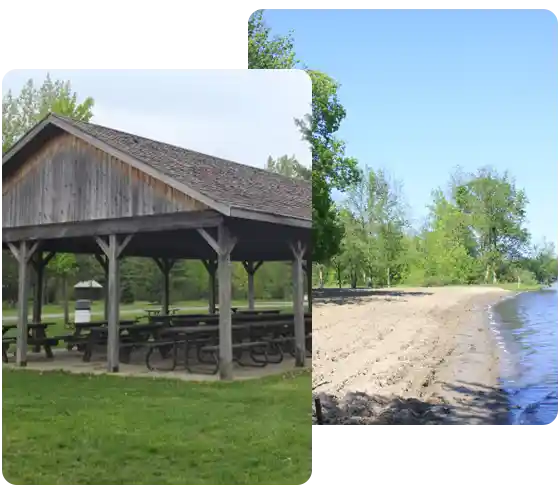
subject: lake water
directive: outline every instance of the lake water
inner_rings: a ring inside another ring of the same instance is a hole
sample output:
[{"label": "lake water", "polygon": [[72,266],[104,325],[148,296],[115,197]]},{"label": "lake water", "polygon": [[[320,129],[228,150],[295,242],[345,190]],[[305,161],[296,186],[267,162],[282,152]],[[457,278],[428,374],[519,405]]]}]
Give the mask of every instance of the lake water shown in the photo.
[{"label": "lake water", "polygon": [[501,387],[507,391],[510,403],[510,423],[518,425],[541,425],[551,423],[556,417],[558,409],[558,289],[556,285],[540,292],[526,292],[502,301],[490,311],[493,328],[503,353],[501,369]]}]

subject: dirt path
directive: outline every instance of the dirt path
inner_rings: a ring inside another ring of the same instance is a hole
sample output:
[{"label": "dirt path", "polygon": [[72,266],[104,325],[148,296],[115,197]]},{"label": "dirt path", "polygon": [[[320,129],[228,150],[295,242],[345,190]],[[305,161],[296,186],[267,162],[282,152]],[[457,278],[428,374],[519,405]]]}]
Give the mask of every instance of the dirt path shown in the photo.
[{"label": "dirt path", "polygon": [[484,287],[458,287],[452,288],[383,290],[339,293],[332,291],[317,299],[313,312],[313,376],[314,394],[321,397],[326,423],[364,424],[369,423],[503,423],[506,410],[503,393],[497,388],[499,354],[488,327],[485,308],[509,293],[500,289]]}]

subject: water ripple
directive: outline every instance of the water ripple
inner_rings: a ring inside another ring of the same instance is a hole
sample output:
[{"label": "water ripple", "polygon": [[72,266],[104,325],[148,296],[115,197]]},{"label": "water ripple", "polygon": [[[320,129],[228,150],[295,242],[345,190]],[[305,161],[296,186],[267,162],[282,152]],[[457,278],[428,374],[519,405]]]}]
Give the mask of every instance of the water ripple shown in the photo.
[{"label": "water ripple", "polygon": [[498,344],[503,353],[502,364],[502,386],[508,393],[511,405],[512,423],[523,425],[528,424],[539,425],[551,423],[556,416],[558,408],[558,300],[557,289],[539,292],[523,293],[504,301],[489,310],[490,323]]}]

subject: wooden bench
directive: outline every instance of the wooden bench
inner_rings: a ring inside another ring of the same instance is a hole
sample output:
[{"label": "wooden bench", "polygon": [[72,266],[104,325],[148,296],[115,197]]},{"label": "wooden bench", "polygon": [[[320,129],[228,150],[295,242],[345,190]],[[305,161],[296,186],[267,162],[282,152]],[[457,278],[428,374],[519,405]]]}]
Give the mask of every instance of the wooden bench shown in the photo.
[{"label": "wooden bench", "polygon": [[[242,354],[237,356],[234,354],[233,360],[241,366],[265,367],[269,362],[267,349],[268,343],[265,341],[259,341],[255,342],[249,342],[233,343],[232,348],[233,352],[239,352]],[[213,365],[214,369],[210,372],[214,376],[219,370],[219,345],[214,345],[210,346],[205,346],[200,349],[202,354],[210,354],[212,361],[207,361],[203,362]],[[264,360],[255,360],[251,354],[251,358],[254,362],[254,364],[245,363],[241,360],[243,351],[250,351],[256,348],[263,348],[262,355],[264,356]],[[187,361],[187,368],[191,373],[192,371]]]},{"label": "wooden bench", "polygon": [[[162,339],[148,342],[143,345],[148,347],[148,349],[145,360],[147,368],[152,371],[171,371],[175,370],[178,364],[178,352],[179,346],[186,343],[186,338],[176,337],[172,339]],[[166,360],[169,356],[170,349],[172,351],[171,358],[172,363],[170,368],[159,368],[154,366],[151,361],[152,356],[154,352],[159,351],[162,358]],[[186,354],[185,356],[185,366],[186,364]],[[165,353],[162,351],[168,351]]]},{"label": "wooden bench", "polygon": [[15,344],[17,339],[14,337],[11,337],[7,338],[3,338],[2,341],[2,354],[3,362],[8,363],[8,357],[7,355],[10,345]]}]

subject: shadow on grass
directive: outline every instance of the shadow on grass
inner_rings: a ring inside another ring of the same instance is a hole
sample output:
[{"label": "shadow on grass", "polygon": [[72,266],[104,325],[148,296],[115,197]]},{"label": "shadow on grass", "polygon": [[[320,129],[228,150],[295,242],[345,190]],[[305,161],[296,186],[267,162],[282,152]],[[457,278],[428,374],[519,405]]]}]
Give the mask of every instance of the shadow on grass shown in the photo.
[{"label": "shadow on grass", "polygon": [[[317,425],[506,425],[510,423],[510,412],[507,394],[502,390],[478,384],[461,383],[461,385],[444,384],[445,388],[455,400],[453,404],[447,404],[442,400],[425,401],[414,398],[391,397],[371,395],[361,392],[349,392],[341,400],[327,393],[314,393],[313,413],[312,424]],[[320,402],[321,422],[317,417],[317,398]]]},{"label": "shadow on grass", "polygon": [[313,289],[313,302],[320,304],[326,304],[326,303],[343,305],[348,304],[359,304],[369,299],[367,298],[376,297],[385,298],[385,300],[391,300],[392,298],[413,297],[419,297],[431,295],[431,292],[413,291],[408,291],[392,289],[375,289],[361,288],[351,289],[345,288],[341,289],[331,288],[326,289]]}]

